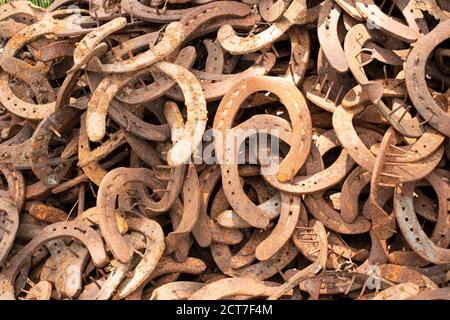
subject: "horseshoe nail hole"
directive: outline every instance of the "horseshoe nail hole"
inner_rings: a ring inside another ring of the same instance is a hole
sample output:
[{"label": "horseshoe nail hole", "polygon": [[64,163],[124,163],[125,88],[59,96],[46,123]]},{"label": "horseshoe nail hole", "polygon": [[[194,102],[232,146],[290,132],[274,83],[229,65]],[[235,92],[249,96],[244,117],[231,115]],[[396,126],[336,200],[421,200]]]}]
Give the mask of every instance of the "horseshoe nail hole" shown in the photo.
[{"label": "horseshoe nail hole", "polygon": [[407,218],[405,218],[405,221],[408,222],[410,220]]},{"label": "horseshoe nail hole", "polygon": [[427,206],[424,204],[422,204],[423,209],[425,207]]},{"label": "horseshoe nail hole", "polygon": [[411,227],[409,230],[412,232],[415,230]]},{"label": "horseshoe nail hole", "polygon": [[231,195],[234,196],[235,194],[235,192],[232,192]]},{"label": "horseshoe nail hole", "polygon": [[402,210],[405,211],[405,207],[403,205]]},{"label": "horseshoe nail hole", "polygon": [[62,229],[66,230],[68,228],[66,226]]},{"label": "horseshoe nail hole", "polygon": [[318,184],[316,183],[318,182],[314,181],[314,185]]},{"label": "horseshoe nail hole", "polygon": [[274,205],[277,207],[278,205],[279,207],[279,203],[277,201]]},{"label": "horseshoe nail hole", "polygon": [[55,228],[53,228],[52,231],[54,232],[58,229]]},{"label": "horseshoe nail hole", "polygon": [[415,239],[417,240],[415,241],[420,242],[420,239],[418,238]]}]

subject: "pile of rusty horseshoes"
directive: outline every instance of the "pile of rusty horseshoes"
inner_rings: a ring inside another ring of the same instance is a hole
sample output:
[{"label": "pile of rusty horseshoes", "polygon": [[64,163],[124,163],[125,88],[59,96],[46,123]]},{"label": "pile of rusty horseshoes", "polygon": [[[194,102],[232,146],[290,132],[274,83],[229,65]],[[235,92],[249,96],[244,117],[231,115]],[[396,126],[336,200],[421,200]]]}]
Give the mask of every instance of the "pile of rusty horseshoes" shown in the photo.
[{"label": "pile of rusty horseshoes", "polygon": [[0,7],[0,299],[158,300],[163,299],[358,299],[363,300],[450,299],[450,25],[450,6],[447,0],[245,0],[239,1],[187,0],[56,0],[45,10],[25,1],[13,1]]}]

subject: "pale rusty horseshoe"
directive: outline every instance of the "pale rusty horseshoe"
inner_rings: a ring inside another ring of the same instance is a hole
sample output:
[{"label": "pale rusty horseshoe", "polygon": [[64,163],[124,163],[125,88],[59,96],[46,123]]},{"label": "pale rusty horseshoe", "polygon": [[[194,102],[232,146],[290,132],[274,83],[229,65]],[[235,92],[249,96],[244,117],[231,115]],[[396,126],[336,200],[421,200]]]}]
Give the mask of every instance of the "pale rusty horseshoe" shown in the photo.
[{"label": "pale rusty horseshoe", "polygon": [[192,295],[205,285],[204,283],[193,282],[187,281],[177,281],[175,282],[171,282],[158,287],[153,291],[149,300],[186,300]]},{"label": "pale rusty horseshoe", "polygon": [[415,214],[413,203],[413,183],[404,183],[396,187],[394,195],[394,211],[397,223],[406,241],[415,252],[424,259],[433,263],[437,264],[450,263],[450,249],[446,249],[438,246],[430,240],[423,230]]},{"label": "pale rusty horseshoe", "polygon": [[450,300],[450,288],[448,287],[444,287],[446,288],[441,288],[422,292],[414,296],[407,299],[405,300]]},{"label": "pale rusty horseshoe", "polygon": [[[84,113],[80,118],[80,128],[78,146],[78,154],[79,160],[83,160],[85,156],[87,157],[90,151],[89,140],[87,136],[86,129],[86,116]],[[97,163],[93,162],[87,166],[81,168],[88,179],[97,185],[101,185],[100,184],[103,178],[107,173],[105,169]]]},{"label": "pale rusty horseshoe", "polygon": [[334,0],[350,17],[358,21],[364,21],[364,19],[356,8],[355,5],[355,1],[353,0]]},{"label": "pale rusty horseshoe", "polygon": [[101,44],[104,39],[113,33],[121,29],[126,26],[126,18],[121,17],[110,21],[95,29],[86,35],[81,41],[77,42],[76,47],[74,51],[73,57],[74,63],[73,67],[66,73],[68,74],[73,73],[83,67],[95,53],[94,49]]},{"label": "pale rusty horseshoe", "polygon": [[349,69],[346,56],[342,47],[338,32],[338,25],[342,12],[341,8],[331,0],[327,0],[322,7],[317,24],[317,32],[320,45],[327,60],[334,69],[341,73],[346,73]]},{"label": "pale rusty horseshoe", "polygon": [[24,17],[20,20],[25,20],[24,22],[32,22],[32,20],[40,20],[45,14],[45,10],[33,4],[28,1],[14,1],[14,4],[9,3],[3,4],[0,8],[0,21],[8,19],[13,17],[16,15],[25,15],[30,16],[30,21],[27,21]]},{"label": "pale rusty horseshoe", "polygon": [[[207,116],[206,103],[200,85],[192,74],[185,69],[177,65],[165,62],[158,62],[154,66],[177,82],[183,92],[188,113],[187,121],[184,125],[180,139],[167,154],[167,158],[169,165],[176,166],[187,162],[194,150],[201,141],[205,129]],[[97,88],[89,103],[86,119],[86,123],[87,133],[91,141],[100,141],[103,137],[105,133],[106,121],[106,113],[110,101],[117,91],[120,85],[110,86],[111,81],[115,84],[117,76],[125,79],[118,79],[119,83],[124,84],[132,79],[130,75],[113,75],[104,79]],[[101,89],[105,86],[108,88],[109,94],[105,94]]]},{"label": "pale rusty horseshoe", "polygon": [[50,282],[46,281],[40,281],[32,287],[25,297],[25,300],[50,300],[52,293],[52,285]]},{"label": "pale rusty horseshoe", "polygon": [[[182,235],[177,235],[176,239],[178,243],[175,247],[170,249],[166,245],[165,255],[173,254],[171,255],[175,260],[180,262],[185,261],[193,244],[193,240],[190,232],[187,232]],[[183,204],[180,199],[177,199],[172,206],[169,211],[169,215],[173,230],[177,230],[183,218],[184,210]],[[170,253],[168,252],[173,251]]]},{"label": "pale rusty horseshoe", "polygon": [[285,78],[289,79],[297,86],[304,80],[308,65],[311,51],[311,41],[308,32],[303,28],[295,27],[291,27],[287,32],[291,41],[291,55],[288,67],[286,71]]},{"label": "pale rusty horseshoe", "polygon": [[441,9],[436,0],[429,0],[425,2],[423,1],[418,0],[414,0],[412,1],[412,5],[416,10],[426,11],[431,15],[437,20],[439,20],[442,22],[450,18],[450,12]]},{"label": "pale rusty horseshoe", "polygon": [[370,300],[404,300],[416,295],[419,294],[420,290],[418,286],[411,282],[406,282],[391,287],[375,294]]},{"label": "pale rusty horseshoe", "polygon": [[381,264],[379,268],[380,277],[391,282],[398,283],[413,282],[419,287],[421,291],[432,290],[439,288],[431,279],[417,271],[411,268],[390,264]]},{"label": "pale rusty horseshoe", "polygon": [[413,29],[420,34],[419,36],[423,34],[427,34],[429,31],[426,21],[422,12],[414,6],[414,1],[404,0],[397,0],[395,1],[391,0],[397,7],[402,13],[409,27]]},{"label": "pale rusty horseshoe", "polygon": [[150,66],[156,62],[161,60],[175,50],[182,42],[185,37],[184,29],[182,24],[178,22],[172,22],[166,27],[164,36],[159,43],[145,52],[127,60],[115,62],[114,63],[102,64],[100,60],[97,57],[93,56],[86,65],[84,69],[90,71],[102,73],[120,73],[118,74],[135,72]]},{"label": "pale rusty horseshoe", "polygon": [[246,278],[234,277],[236,278],[228,278],[215,281],[207,284],[190,296],[188,300],[218,300],[236,295],[242,295],[254,298],[259,297],[266,297],[270,296],[276,292],[277,287],[267,286],[263,281]]},{"label": "pale rusty horseshoe", "polygon": [[259,13],[264,20],[268,22],[274,22],[280,18],[284,12],[286,8],[287,2],[286,4],[284,0],[261,0],[258,5]]},{"label": "pale rusty horseshoe", "polygon": [[[221,159],[225,159],[224,156],[227,156],[227,144],[220,140],[227,136],[227,130],[231,128],[233,122],[242,102],[250,95],[255,92],[260,91],[267,90],[276,94],[287,108],[292,124],[294,137],[298,137],[294,141],[288,154],[280,165],[278,172],[278,180],[285,181],[293,177],[303,164],[306,159],[307,154],[303,153],[309,151],[310,141],[308,138],[311,133],[311,120],[309,116],[309,112],[305,112],[306,103],[303,97],[290,81],[283,79],[278,79],[271,77],[253,77],[244,80],[237,84],[223,99],[216,113],[214,124],[214,128],[220,130],[223,136],[215,140],[216,152]],[[246,198],[237,180],[230,176],[231,170],[236,171],[237,164],[225,164],[221,165],[224,190],[234,210],[245,220],[254,226],[265,227],[268,223],[268,219],[266,215],[254,205],[248,203],[244,204],[231,200],[234,198]],[[248,206],[252,206],[252,212],[258,212],[258,216],[248,217],[241,216],[243,215],[248,216]],[[293,157],[298,151],[301,156],[294,160]],[[236,159],[226,159],[225,162],[232,162]],[[284,86],[283,90],[279,90]]]},{"label": "pale rusty horseshoe", "polygon": [[[222,226],[226,228],[247,228],[252,226],[240,217],[234,210],[226,210],[219,214],[217,218],[217,223]],[[257,206],[266,212],[269,220],[273,220],[280,216],[281,208],[280,204],[281,202],[281,197],[279,193],[278,193],[270,199]]]},{"label": "pale rusty horseshoe", "polygon": [[283,15],[268,28],[260,33],[254,35],[252,34],[244,38],[237,35],[237,34],[230,25],[224,25],[217,31],[217,37],[222,47],[226,50],[234,55],[249,53],[257,51],[274,42],[279,38],[293,25],[304,19],[307,14],[306,0],[293,0]]},{"label": "pale rusty horseshoe", "polygon": [[[277,124],[276,120],[280,120],[281,126],[284,125],[286,131],[290,129],[288,122],[280,118],[272,116],[264,115],[257,115],[243,123],[238,126],[239,129],[245,128],[264,129],[273,124]],[[246,227],[250,226],[249,222],[248,222],[241,217],[239,215],[236,211],[232,210],[228,210],[221,213],[217,218],[217,222],[225,227],[230,227],[230,225],[242,227]],[[273,220],[280,215],[280,210],[281,206],[280,203],[281,199],[279,195],[278,195],[256,206],[266,214],[269,220]],[[251,203],[247,196],[244,201]],[[248,214],[256,215],[256,213],[249,212]]]},{"label": "pale rusty horseshoe", "polygon": [[411,43],[416,41],[419,35],[417,31],[412,28],[411,26],[403,24],[383,13],[379,7],[375,4],[373,0],[355,0],[355,4],[356,8],[363,18],[366,19],[367,23],[389,35],[393,37],[408,43]]},{"label": "pale rusty horseshoe", "polygon": [[147,246],[146,244],[145,252],[140,261],[134,270],[134,274],[132,278],[124,281],[119,287],[115,297],[120,299],[130,294],[143,284],[155,269],[163,253],[165,248],[163,231],[160,225],[156,222],[150,219],[141,217],[134,218],[129,216],[127,220],[130,229],[142,233],[146,238]]},{"label": "pale rusty horseshoe", "polygon": [[269,236],[256,247],[255,255],[258,260],[262,261],[270,259],[291,237],[295,229],[300,214],[301,206],[300,208],[301,198],[298,196],[281,193],[281,210],[279,220]]},{"label": "pale rusty horseshoe", "polygon": [[425,76],[425,68],[428,59],[435,47],[450,37],[450,21],[440,22],[430,33],[420,38],[415,44],[408,57],[404,68],[408,93],[411,100],[423,119],[437,130],[447,136],[450,136],[450,127],[448,124],[450,120],[450,116],[446,111],[442,110],[433,98],[427,86]]}]

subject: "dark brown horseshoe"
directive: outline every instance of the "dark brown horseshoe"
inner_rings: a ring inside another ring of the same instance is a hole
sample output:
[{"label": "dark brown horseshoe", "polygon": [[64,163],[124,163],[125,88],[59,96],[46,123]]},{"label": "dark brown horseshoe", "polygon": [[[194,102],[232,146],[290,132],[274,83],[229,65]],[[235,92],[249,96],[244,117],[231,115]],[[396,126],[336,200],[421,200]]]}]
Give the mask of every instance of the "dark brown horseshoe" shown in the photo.
[{"label": "dark brown horseshoe", "polygon": [[66,160],[56,165],[56,167],[52,167],[48,159],[49,150],[48,145],[51,140],[54,136],[67,134],[70,129],[70,126],[76,126],[76,120],[81,115],[82,111],[78,109],[69,107],[65,107],[56,111],[41,122],[30,140],[30,144],[31,150],[29,155],[31,164],[31,168],[36,176],[39,178],[42,183],[48,187],[56,186],[60,180],[70,167],[71,162]]}]

